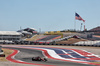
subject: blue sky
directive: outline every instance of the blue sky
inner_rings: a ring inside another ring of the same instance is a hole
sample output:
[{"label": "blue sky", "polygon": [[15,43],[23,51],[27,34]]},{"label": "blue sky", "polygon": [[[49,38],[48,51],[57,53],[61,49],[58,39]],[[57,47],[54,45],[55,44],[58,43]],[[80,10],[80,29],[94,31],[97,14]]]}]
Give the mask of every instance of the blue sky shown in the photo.
[{"label": "blue sky", "polygon": [[26,27],[34,28],[38,30],[39,30],[40,27],[42,31],[57,31],[67,29],[74,29],[74,25],[75,21],[76,21],[76,29],[79,30],[80,30],[80,26],[82,22],[84,26],[84,23],[82,21],[75,20],[75,12],[76,12],[85,20],[86,20],[85,24],[87,29],[91,29],[100,25],[100,0],[0,0],[0,31],[15,31],[19,30],[20,26],[23,28],[28,28]]}]

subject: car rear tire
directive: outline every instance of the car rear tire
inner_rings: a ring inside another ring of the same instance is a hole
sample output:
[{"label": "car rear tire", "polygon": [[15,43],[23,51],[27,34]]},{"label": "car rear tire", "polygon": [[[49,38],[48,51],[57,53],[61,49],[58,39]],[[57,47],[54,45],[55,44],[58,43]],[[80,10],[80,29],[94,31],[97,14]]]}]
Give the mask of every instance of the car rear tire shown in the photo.
[{"label": "car rear tire", "polygon": [[45,57],[44,59],[45,63],[47,60]]},{"label": "car rear tire", "polygon": [[32,60],[33,61],[36,59],[33,57]]}]

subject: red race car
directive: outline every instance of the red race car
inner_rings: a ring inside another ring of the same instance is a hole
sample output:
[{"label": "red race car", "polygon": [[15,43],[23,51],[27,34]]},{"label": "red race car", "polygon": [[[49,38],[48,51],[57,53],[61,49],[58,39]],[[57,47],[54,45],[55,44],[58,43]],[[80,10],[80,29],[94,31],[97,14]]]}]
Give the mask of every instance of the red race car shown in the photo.
[{"label": "red race car", "polygon": [[39,57],[34,57],[33,56],[32,61],[45,61],[46,63],[47,59],[46,58],[42,58],[38,56]]}]

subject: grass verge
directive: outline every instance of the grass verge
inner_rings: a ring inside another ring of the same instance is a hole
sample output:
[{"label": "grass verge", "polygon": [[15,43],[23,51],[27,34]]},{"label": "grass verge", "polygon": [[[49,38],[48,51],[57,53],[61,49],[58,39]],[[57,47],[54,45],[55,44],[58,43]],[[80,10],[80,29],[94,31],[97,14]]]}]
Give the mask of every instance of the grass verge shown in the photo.
[{"label": "grass verge", "polygon": [[9,61],[5,58],[12,53],[13,53],[13,50],[5,49],[3,48],[2,50],[4,51],[5,57],[0,57],[0,62],[3,61]]}]

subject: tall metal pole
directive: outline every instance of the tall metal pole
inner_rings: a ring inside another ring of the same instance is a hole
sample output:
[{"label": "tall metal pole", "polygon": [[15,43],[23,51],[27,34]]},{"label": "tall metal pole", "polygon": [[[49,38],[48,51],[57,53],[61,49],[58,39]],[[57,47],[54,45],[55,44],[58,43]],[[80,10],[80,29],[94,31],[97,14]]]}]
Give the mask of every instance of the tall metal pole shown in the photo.
[{"label": "tall metal pole", "polygon": [[80,31],[82,30],[82,24],[81,22]]},{"label": "tall metal pole", "polygon": [[74,29],[76,32],[76,20],[74,20]]},{"label": "tall metal pole", "polygon": [[39,33],[41,33],[41,28],[39,28]]},{"label": "tall metal pole", "polygon": [[85,21],[84,23],[84,32],[85,30]]},{"label": "tall metal pole", "polygon": [[75,11],[75,15],[74,26],[74,31],[76,31],[76,13]]},{"label": "tall metal pole", "polygon": [[20,31],[22,29],[20,25]]}]

